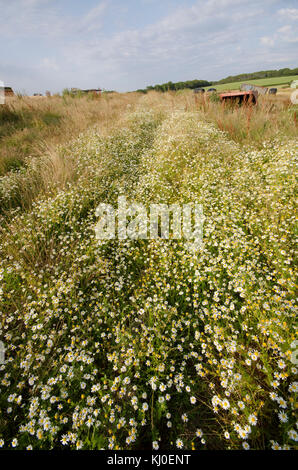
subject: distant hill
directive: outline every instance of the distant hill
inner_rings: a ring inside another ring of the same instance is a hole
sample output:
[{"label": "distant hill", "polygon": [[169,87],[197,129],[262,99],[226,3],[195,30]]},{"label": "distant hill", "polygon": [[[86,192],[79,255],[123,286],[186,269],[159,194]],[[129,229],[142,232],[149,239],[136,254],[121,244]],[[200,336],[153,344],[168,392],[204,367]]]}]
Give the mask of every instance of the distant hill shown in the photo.
[{"label": "distant hill", "polygon": [[229,76],[225,78],[215,82],[212,82],[213,85],[218,84],[222,84],[240,81],[259,79],[265,78],[278,77],[287,76],[298,75],[298,68],[292,69],[286,68],[282,68],[284,69],[262,71],[250,73],[246,73],[233,76]]},{"label": "distant hill", "polygon": [[171,90],[178,90],[188,88],[192,89],[200,87],[207,87],[211,85],[218,85],[227,83],[236,82],[259,79],[268,78],[287,76],[293,76],[298,75],[298,68],[292,69],[286,68],[282,68],[284,69],[262,71],[250,73],[246,73],[227,77],[218,81],[211,82],[206,80],[196,80],[198,79],[187,81],[174,83],[170,81],[166,83],[162,84],[158,84],[153,86],[147,86],[146,89],[140,89],[136,91],[146,93],[151,90],[161,91],[163,92]]}]

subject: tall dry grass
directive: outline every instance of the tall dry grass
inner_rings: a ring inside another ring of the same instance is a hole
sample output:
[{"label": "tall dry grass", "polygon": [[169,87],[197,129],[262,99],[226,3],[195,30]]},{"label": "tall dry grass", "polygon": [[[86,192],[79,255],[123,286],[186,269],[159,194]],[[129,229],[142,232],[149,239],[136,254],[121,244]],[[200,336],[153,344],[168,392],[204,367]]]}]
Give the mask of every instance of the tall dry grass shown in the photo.
[{"label": "tall dry grass", "polygon": [[126,109],[128,104],[132,107],[139,98],[137,93],[123,94],[113,93],[104,95],[96,99],[86,96],[77,99],[70,97],[64,97],[56,96],[48,98],[18,97],[8,98],[5,105],[0,107],[0,176],[10,170],[22,167],[26,162],[27,157],[44,155],[48,148],[72,140],[89,127],[93,125],[99,125],[101,132],[108,132],[110,128],[114,126]]},{"label": "tall dry grass", "polygon": [[104,95],[96,99],[85,96],[78,99],[70,97],[63,97],[57,96],[49,98],[39,99],[27,97],[15,97],[8,100],[5,106],[0,108],[0,213],[7,213],[15,207],[28,208],[37,196],[62,189],[73,179],[76,164],[65,152],[62,147],[66,147],[82,133],[89,128],[94,126],[100,134],[105,135],[111,133],[113,128],[119,128],[126,113],[133,111],[140,98],[140,94],[134,93],[121,94],[113,93]]},{"label": "tall dry grass", "polygon": [[230,105],[226,103],[219,102],[215,96],[205,94],[200,96],[195,95],[185,97],[186,105],[186,109],[195,109],[200,112],[203,118],[216,124],[220,130],[228,133],[229,137],[241,144],[246,144],[260,148],[264,141],[269,141],[276,138],[293,138],[297,136],[297,123],[295,117],[298,110],[297,105],[293,105],[288,95],[271,97],[269,96],[259,96],[258,101],[256,105]]},{"label": "tall dry grass", "polygon": [[221,103],[217,94],[195,94],[190,90],[182,90],[184,91],[160,93],[155,91],[150,92],[142,97],[140,102],[149,107],[171,110],[179,109],[186,111],[196,111],[201,115],[202,119],[213,123],[221,130],[227,133],[230,138],[241,144],[246,144],[260,148],[264,141],[272,140],[277,137],[284,138],[293,138],[297,136],[297,122],[298,106],[291,103],[289,92],[275,96],[259,96],[256,105],[232,105]]},{"label": "tall dry grass", "polygon": [[178,110],[198,112],[202,119],[213,123],[221,130],[227,133],[230,138],[241,144],[260,148],[264,141],[271,141],[277,138],[292,138],[297,136],[296,106],[292,105],[288,96],[260,97],[256,106],[230,106],[221,104],[214,94],[197,95],[188,89],[183,91],[162,93],[152,91],[145,95],[139,93],[105,94],[95,100],[87,96],[76,98],[70,96],[45,98],[14,97],[8,100],[6,105],[0,108],[0,213],[5,214],[15,207],[29,208],[38,195],[50,194],[64,188],[67,183],[74,180],[76,172],[76,163],[63,149],[81,133],[94,125],[102,135],[107,135],[125,125],[126,116],[136,109],[141,108],[172,112]]}]

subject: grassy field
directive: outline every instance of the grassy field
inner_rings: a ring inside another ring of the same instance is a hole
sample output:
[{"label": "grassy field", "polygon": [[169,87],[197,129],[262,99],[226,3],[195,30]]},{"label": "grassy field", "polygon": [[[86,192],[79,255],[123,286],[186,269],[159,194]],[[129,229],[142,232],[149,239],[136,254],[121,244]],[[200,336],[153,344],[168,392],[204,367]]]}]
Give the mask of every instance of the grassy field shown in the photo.
[{"label": "grassy field", "polygon": [[0,175],[5,174],[8,170],[21,168],[24,164],[27,157],[38,156],[43,154],[57,145],[78,136],[83,131],[93,124],[100,122],[102,128],[110,128],[112,122],[117,121],[117,117],[129,102],[133,101],[133,94],[128,98],[125,94],[120,95],[116,94],[102,96],[100,103],[94,96],[78,99],[56,96],[49,98],[17,97],[7,98],[6,105],[0,107],[0,137],[1,141],[0,154]]},{"label": "grassy field", "polygon": [[298,79],[298,76],[285,76],[283,77],[276,77],[268,78],[253,80],[249,80],[240,82],[236,82],[228,83],[224,84],[214,85],[214,88],[219,91],[232,90],[239,90],[241,83],[247,83],[260,86],[269,87],[274,87],[279,88],[286,85],[290,85],[291,82]]},{"label": "grassy field", "polygon": [[[0,446],[9,449],[210,449],[288,449],[297,447],[297,363],[294,352],[296,305],[295,276],[295,221],[297,141],[296,107],[287,99],[263,97],[256,107],[227,108],[209,98],[188,92],[180,93],[116,94],[95,102],[82,98],[66,102],[59,98],[34,104],[30,100],[11,104],[2,112],[21,114],[28,108],[43,123],[45,111],[64,118],[45,125],[54,126],[57,142],[53,143],[50,127],[31,127],[32,115],[23,128],[43,145],[36,153],[31,152],[35,139],[23,160],[18,139],[12,148],[20,163],[13,168],[9,164],[9,139],[21,131],[6,119],[1,124],[3,166],[0,181],[0,339],[5,352],[5,361],[0,367]],[[95,233],[98,217],[96,209],[101,202],[116,207],[119,194],[149,209],[150,204],[172,204],[201,203],[204,212],[203,245],[196,250],[189,250],[184,239],[124,239],[96,240]]]}]

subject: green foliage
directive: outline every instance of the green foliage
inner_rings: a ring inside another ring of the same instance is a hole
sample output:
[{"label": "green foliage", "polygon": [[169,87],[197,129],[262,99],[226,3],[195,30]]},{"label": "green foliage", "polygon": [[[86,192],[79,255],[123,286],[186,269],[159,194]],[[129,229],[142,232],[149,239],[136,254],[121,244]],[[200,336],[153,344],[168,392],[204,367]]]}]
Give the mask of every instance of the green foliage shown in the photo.
[{"label": "green foliage", "polygon": [[153,90],[161,92],[171,91],[175,91],[185,89],[192,89],[211,85],[211,82],[209,82],[205,80],[196,80],[195,78],[195,80],[179,82],[174,83],[170,81],[166,83],[162,84],[158,84],[154,86],[147,86],[147,88],[143,90],[142,89],[136,90],[139,92],[145,93]]},{"label": "green foliage", "polygon": [[[147,86],[146,89],[140,89],[136,91],[144,93],[153,90],[162,92],[174,90],[173,91],[185,89],[191,89],[213,85],[233,84],[233,82],[241,82],[251,80],[258,80],[266,78],[266,79],[270,78],[287,77],[298,75],[298,68],[291,69],[287,68],[282,68],[284,69],[274,70],[262,71],[250,73],[246,73],[233,76],[229,76],[225,78],[218,81],[197,80],[183,81],[175,83],[170,81],[166,83],[152,86]],[[279,82],[272,81],[272,87]]]},{"label": "green foliage", "polygon": [[54,126],[59,125],[61,119],[61,115],[57,114],[59,113],[50,112],[50,111],[42,114],[41,117],[42,121],[48,126]]},{"label": "green foliage", "polygon": [[214,81],[212,84],[214,85],[219,84],[223,84],[233,82],[252,80],[259,79],[277,77],[287,76],[298,75],[298,68],[291,69],[287,68],[282,68],[284,69],[262,71],[250,73],[245,73],[233,76],[229,76],[225,78],[218,81]]},{"label": "green foliage", "polygon": [[218,103],[220,102],[220,98],[218,94],[215,92],[211,92],[213,93],[210,93],[209,97],[210,101],[214,103]]}]

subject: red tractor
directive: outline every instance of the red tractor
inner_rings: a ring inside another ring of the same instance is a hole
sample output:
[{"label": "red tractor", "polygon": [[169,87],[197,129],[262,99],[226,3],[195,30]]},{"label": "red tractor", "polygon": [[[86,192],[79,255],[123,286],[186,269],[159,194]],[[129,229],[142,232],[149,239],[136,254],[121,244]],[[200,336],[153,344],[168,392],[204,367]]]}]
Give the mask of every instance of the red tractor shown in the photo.
[{"label": "red tractor", "polygon": [[257,103],[258,92],[256,91],[250,90],[248,91],[238,91],[232,92],[222,93],[219,95],[222,102],[226,103],[237,104],[248,104],[248,105]]}]

